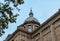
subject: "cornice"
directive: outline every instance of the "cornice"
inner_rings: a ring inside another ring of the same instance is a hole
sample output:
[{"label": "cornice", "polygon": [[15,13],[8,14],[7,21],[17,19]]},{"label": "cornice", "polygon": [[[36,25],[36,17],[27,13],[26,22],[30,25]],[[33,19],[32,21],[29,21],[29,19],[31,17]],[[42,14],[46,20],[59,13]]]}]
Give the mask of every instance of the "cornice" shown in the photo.
[{"label": "cornice", "polygon": [[[8,37],[8,40],[12,38],[16,33],[20,31],[28,34],[31,35],[35,34],[38,30],[39,30],[45,25],[55,18],[56,16],[60,15],[60,10],[59,8],[58,12],[57,12],[49,18],[43,23],[42,24],[36,23],[41,26],[32,33],[28,33],[22,30],[17,29],[14,33],[13,31],[13,35],[12,33],[10,37]],[[26,23],[23,24],[19,26],[22,26],[26,24]],[[29,23],[31,22],[26,22]],[[34,21],[33,23],[35,23]]]}]

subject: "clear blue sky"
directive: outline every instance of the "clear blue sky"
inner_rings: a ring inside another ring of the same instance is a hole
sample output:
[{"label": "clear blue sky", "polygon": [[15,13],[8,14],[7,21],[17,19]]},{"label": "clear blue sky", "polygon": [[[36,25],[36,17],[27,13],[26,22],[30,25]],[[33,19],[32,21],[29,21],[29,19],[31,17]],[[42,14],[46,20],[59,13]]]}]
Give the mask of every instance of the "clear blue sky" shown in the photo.
[{"label": "clear blue sky", "polygon": [[[28,16],[30,11],[30,9],[31,7],[34,14],[34,17],[38,19],[41,24],[45,21],[55,13],[57,12],[60,7],[60,0],[24,0],[24,4],[22,6],[21,4],[19,8],[21,9],[19,13],[20,13],[20,16],[17,17],[17,23],[11,24],[9,24],[9,28],[5,30],[5,34],[1,37],[0,36],[0,41],[2,41],[6,38],[8,34],[12,34],[17,28],[17,26],[23,23]],[[15,9],[14,13],[18,12],[16,11]]]}]

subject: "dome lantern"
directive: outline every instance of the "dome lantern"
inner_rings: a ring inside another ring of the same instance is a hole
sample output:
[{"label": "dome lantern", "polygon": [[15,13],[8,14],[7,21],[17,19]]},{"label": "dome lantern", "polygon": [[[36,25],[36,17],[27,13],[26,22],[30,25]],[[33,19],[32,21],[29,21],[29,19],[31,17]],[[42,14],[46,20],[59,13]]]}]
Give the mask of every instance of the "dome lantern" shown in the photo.
[{"label": "dome lantern", "polygon": [[33,17],[33,13],[31,8],[29,15],[29,17]]}]

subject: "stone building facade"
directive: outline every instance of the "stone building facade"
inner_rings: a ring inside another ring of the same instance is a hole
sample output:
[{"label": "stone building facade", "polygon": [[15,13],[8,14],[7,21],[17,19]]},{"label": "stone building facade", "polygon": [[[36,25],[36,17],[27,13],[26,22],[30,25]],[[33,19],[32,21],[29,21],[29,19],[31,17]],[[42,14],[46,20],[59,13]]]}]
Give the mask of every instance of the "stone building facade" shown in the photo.
[{"label": "stone building facade", "polygon": [[60,41],[60,11],[59,9],[56,13],[43,23],[41,25],[39,22],[36,18],[34,18],[32,10],[31,10],[29,14],[29,16],[25,21],[24,23],[18,26],[16,31],[11,34],[10,33],[4,41]]}]

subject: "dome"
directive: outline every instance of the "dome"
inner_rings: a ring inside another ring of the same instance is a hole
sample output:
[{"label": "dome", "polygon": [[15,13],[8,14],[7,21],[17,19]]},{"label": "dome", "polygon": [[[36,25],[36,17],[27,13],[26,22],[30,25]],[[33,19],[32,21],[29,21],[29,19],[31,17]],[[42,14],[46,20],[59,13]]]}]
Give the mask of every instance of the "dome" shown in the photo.
[{"label": "dome", "polygon": [[29,16],[25,21],[24,23],[29,23],[27,22],[32,23],[39,23],[37,19],[34,17],[33,18],[33,13],[31,9],[29,15]]},{"label": "dome", "polygon": [[37,22],[39,21],[35,18],[33,17],[29,17],[25,20],[26,22],[33,21]]}]

